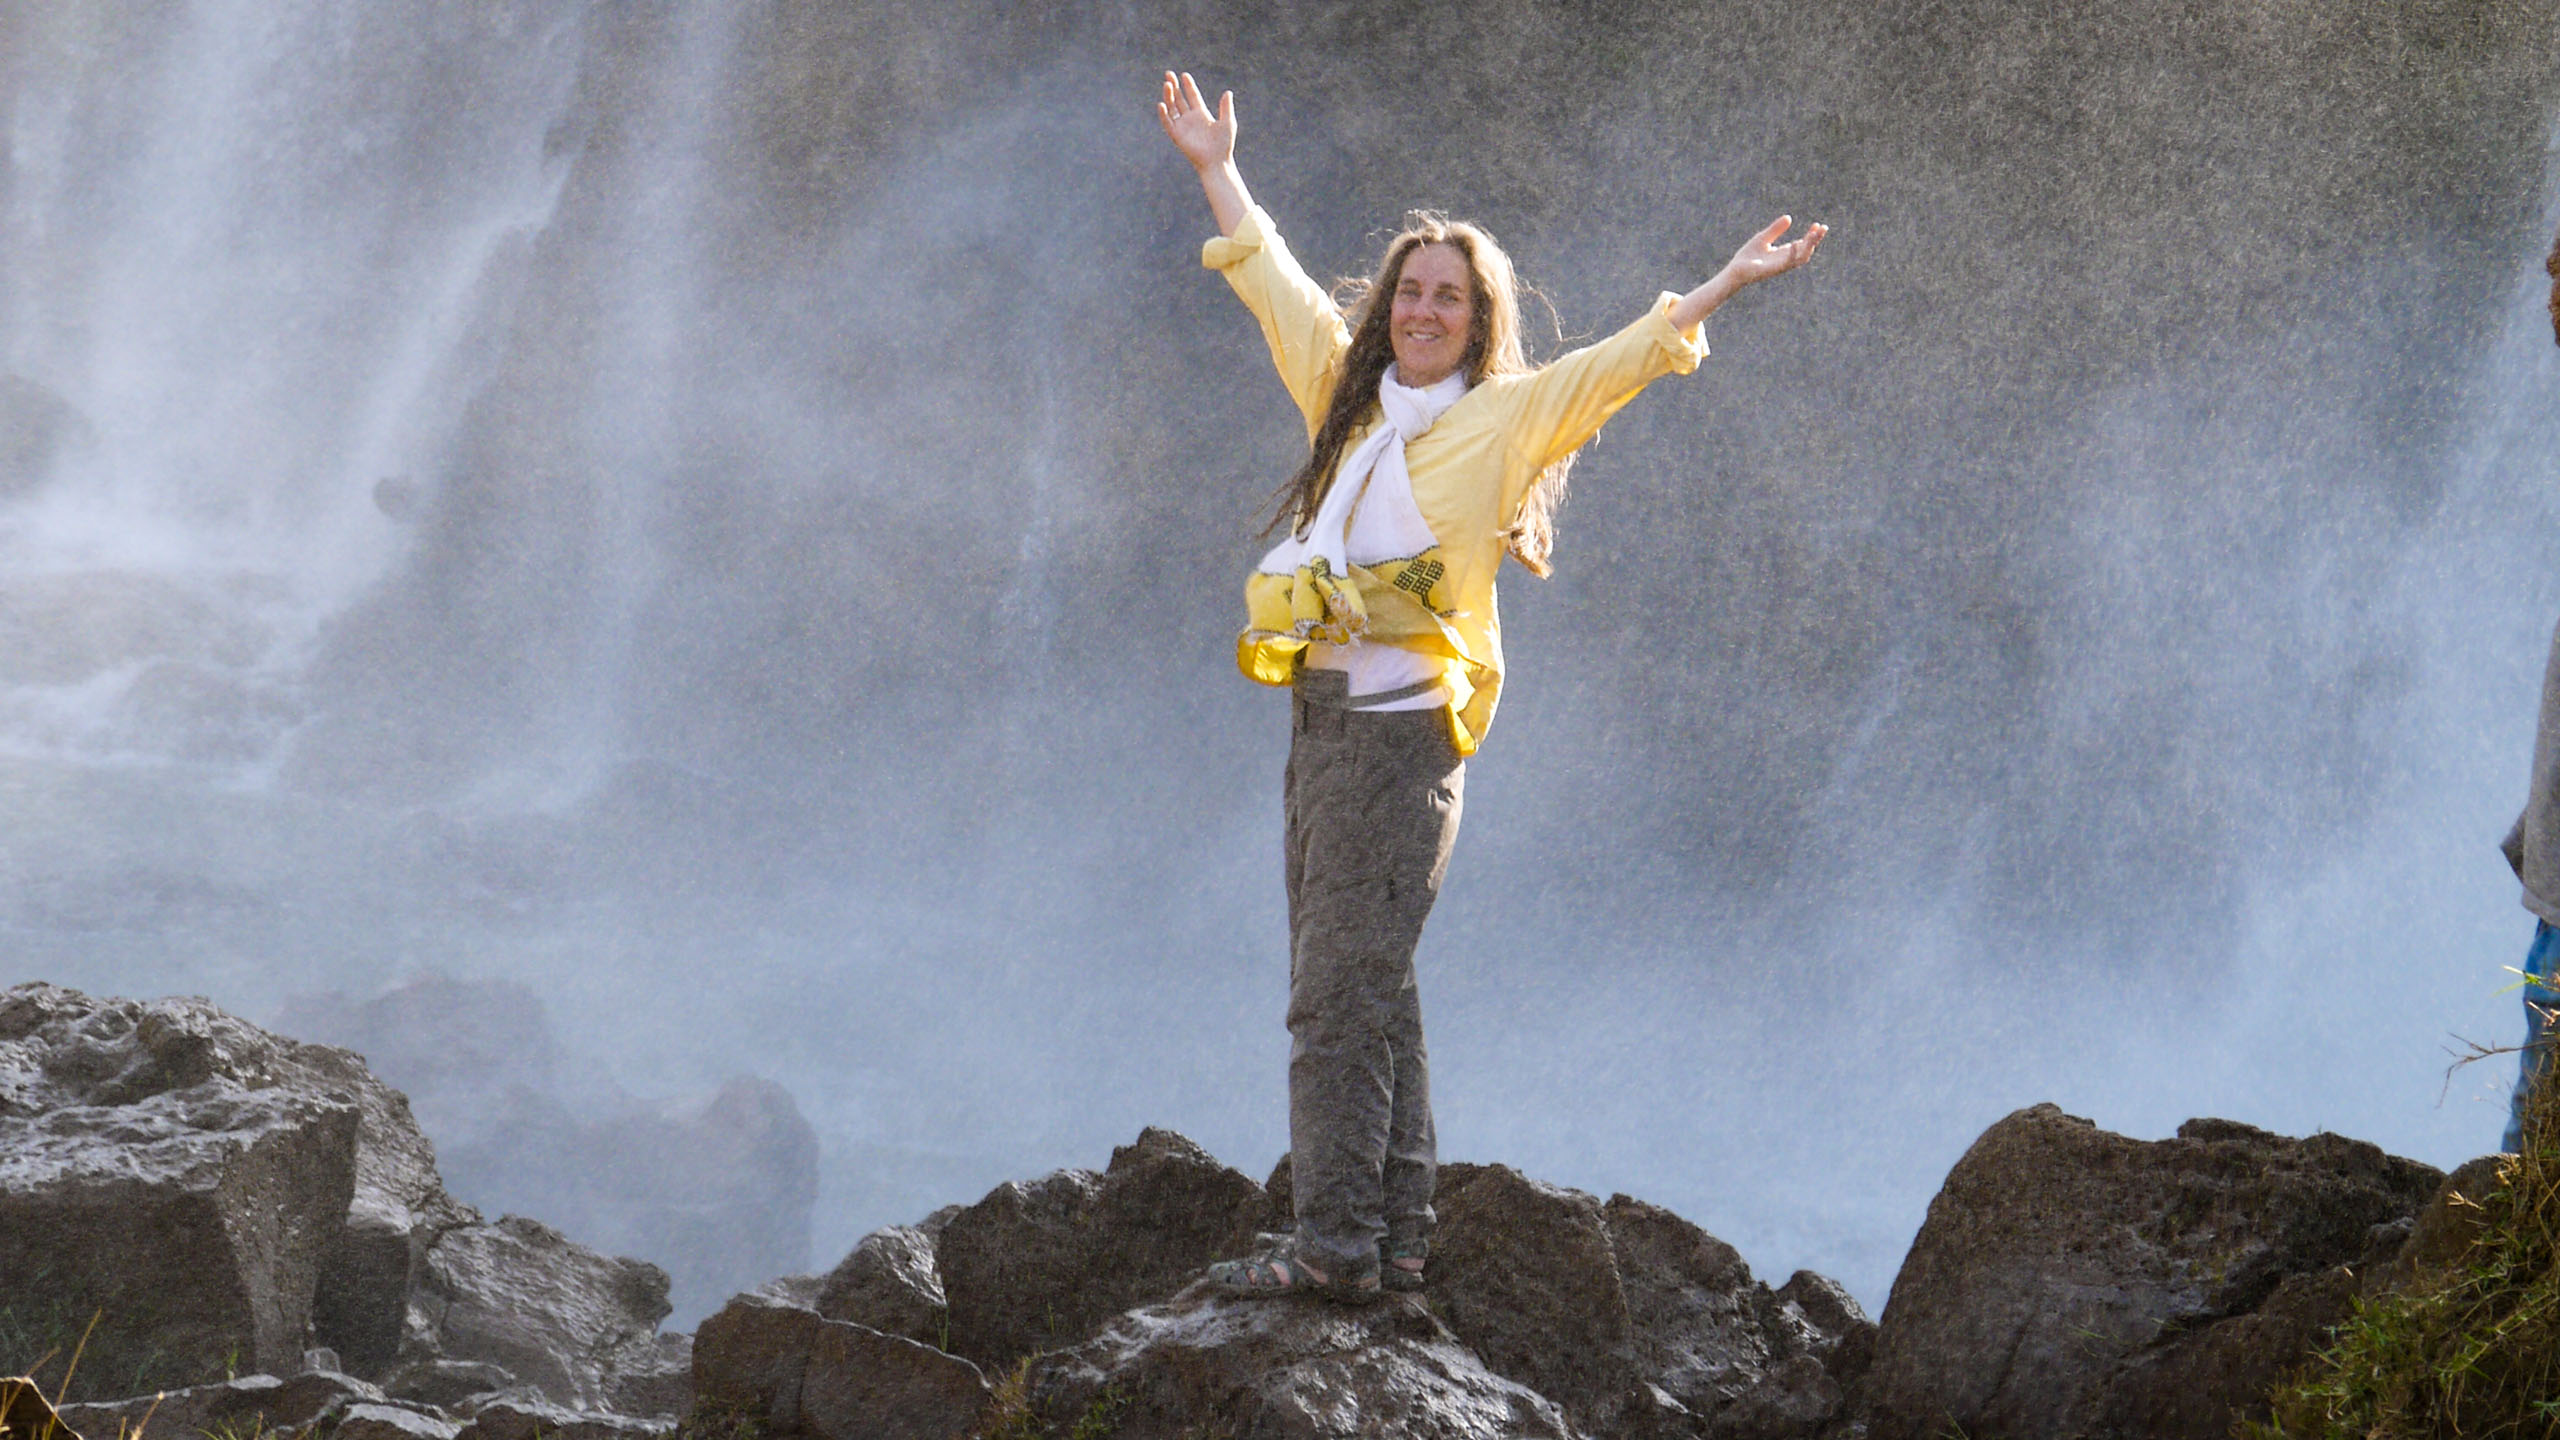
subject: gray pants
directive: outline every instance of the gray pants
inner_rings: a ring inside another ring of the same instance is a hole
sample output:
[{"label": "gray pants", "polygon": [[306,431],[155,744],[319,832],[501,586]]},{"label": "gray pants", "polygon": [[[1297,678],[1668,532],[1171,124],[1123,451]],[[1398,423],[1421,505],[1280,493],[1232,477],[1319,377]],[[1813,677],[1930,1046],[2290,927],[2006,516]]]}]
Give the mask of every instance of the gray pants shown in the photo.
[{"label": "gray pants", "polygon": [[1311,671],[1293,699],[1293,738],[1284,787],[1286,868],[1291,930],[1290,1113],[1297,1237],[1311,1260],[1338,1278],[1371,1273],[1383,1242],[1415,1243],[1429,1236],[1437,1159],[1413,952],[1441,884],[1460,819],[1464,772],[1441,711],[1365,712],[1344,710],[1340,672]]}]

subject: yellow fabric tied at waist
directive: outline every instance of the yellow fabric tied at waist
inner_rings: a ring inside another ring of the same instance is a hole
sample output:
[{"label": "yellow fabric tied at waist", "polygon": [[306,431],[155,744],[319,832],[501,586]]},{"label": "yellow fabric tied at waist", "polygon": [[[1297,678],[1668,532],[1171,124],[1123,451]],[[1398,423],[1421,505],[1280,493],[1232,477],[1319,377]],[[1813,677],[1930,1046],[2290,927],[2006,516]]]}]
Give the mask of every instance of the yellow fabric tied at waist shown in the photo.
[{"label": "yellow fabric tied at waist", "polygon": [[1353,567],[1352,577],[1336,577],[1324,555],[1314,555],[1289,576],[1290,633],[1302,639],[1337,645],[1347,644],[1366,630],[1368,613],[1357,580],[1360,567]]},{"label": "yellow fabric tied at waist", "polygon": [[[1248,678],[1269,686],[1294,685],[1304,650],[1312,643],[1345,644],[1354,639],[1393,646],[1442,659],[1455,710],[1466,710],[1468,700],[1493,675],[1466,651],[1456,631],[1448,623],[1447,567],[1435,551],[1369,566],[1352,565],[1347,576],[1335,576],[1322,556],[1288,574],[1255,571],[1246,583],[1247,626],[1238,638],[1238,668]],[[1460,724],[1461,754],[1473,750],[1471,727]]]}]

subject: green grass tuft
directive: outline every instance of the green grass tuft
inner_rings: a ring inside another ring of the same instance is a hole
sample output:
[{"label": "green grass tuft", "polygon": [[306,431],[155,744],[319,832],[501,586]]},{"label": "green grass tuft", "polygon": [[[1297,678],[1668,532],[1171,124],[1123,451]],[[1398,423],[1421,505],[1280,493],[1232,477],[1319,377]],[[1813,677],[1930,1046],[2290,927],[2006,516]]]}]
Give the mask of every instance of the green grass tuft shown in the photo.
[{"label": "green grass tuft", "polygon": [[2416,1276],[2406,1289],[2360,1300],[2323,1350],[2274,1391],[2270,1420],[2237,1427],[2242,1440],[2469,1440],[2560,1436],[2560,1083],[2545,1084],[2528,1107],[2522,1154],[2507,1159],[2479,1209],[2477,1233],[2457,1263]]}]

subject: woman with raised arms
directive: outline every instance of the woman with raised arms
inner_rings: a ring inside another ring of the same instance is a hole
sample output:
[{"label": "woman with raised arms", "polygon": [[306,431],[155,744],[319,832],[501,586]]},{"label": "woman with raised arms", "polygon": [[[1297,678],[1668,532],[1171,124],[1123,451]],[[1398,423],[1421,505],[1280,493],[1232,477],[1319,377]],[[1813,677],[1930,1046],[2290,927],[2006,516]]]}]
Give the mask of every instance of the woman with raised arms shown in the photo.
[{"label": "woman with raised arms", "polygon": [[1157,111],[1165,133],[1196,170],[1220,233],[1202,251],[1250,309],[1310,433],[1310,454],[1283,489],[1273,526],[1288,532],[1249,575],[1238,665],[1252,680],[1294,688],[1291,749],[1284,780],[1286,878],[1291,932],[1289,1106],[1296,1227],[1272,1252],[1211,1267],[1215,1288],[1241,1296],[1313,1293],[1352,1302],[1422,1286],[1432,1226],[1436,1153],[1413,955],[1459,828],[1464,765],[1489,728],[1504,675],[1494,576],[1505,553],[1544,576],[1554,517],[1572,455],[1653,378],[1692,371],[1707,353],[1699,323],[1742,287],[1806,264],[1827,231],[1818,223],[1789,243],[1785,216],[1752,238],[1716,276],[1683,295],[1668,294],[1617,335],[1533,369],[1523,354],[1511,261],[1479,227],[1424,213],[1391,241],[1375,276],[1347,317],[1298,265],[1248,191],[1233,156],[1238,126],[1231,92],[1211,111],[1190,75],[1166,74]]}]

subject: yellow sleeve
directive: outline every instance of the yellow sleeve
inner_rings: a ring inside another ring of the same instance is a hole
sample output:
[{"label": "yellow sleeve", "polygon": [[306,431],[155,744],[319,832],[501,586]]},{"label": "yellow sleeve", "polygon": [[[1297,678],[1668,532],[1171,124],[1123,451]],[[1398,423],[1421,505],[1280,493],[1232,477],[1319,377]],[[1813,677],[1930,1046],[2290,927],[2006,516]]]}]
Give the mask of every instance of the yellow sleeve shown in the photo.
[{"label": "yellow sleeve", "polygon": [[1231,236],[1210,238],[1202,248],[1202,265],[1221,272],[1259,323],[1279,374],[1305,419],[1311,439],[1319,426],[1339,362],[1351,343],[1348,328],[1331,298],[1306,275],[1259,206],[1250,208]]},{"label": "yellow sleeve", "polygon": [[1594,438],[1603,425],[1647,384],[1667,373],[1690,374],[1709,352],[1700,326],[1684,333],[1673,327],[1668,314],[1678,297],[1666,291],[1646,314],[1611,337],[1570,353],[1505,388],[1497,403],[1503,408],[1502,424],[1512,462],[1502,502],[1506,516],[1537,473]]}]

